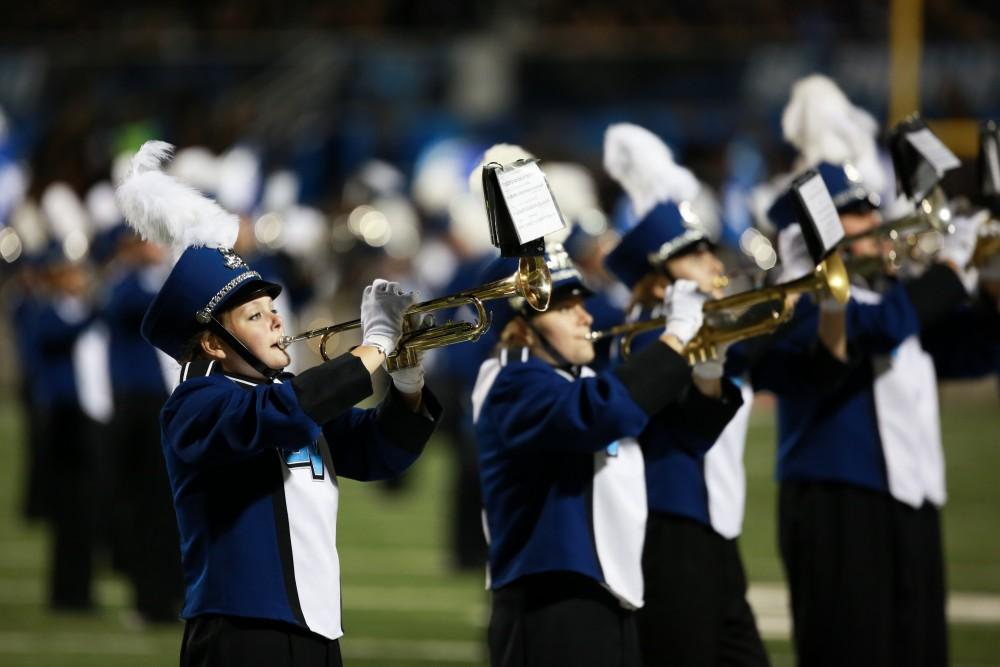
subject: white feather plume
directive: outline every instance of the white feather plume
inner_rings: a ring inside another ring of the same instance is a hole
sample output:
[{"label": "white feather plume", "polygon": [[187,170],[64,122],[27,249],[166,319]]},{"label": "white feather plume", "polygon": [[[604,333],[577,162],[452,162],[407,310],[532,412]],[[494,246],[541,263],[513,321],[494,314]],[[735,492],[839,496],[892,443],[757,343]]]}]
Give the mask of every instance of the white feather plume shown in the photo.
[{"label": "white feather plume", "polygon": [[53,237],[61,242],[72,236],[80,237],[87,239],[91,234],[91,227],[87,212],[81,200],[74,190],[67,184],[63,182],[54,182],[45,188],[41,196],[41,208],[49,224]]},{"label": "white feather plume", "polygon": [[793,86],[791,96],[782,116],[782,128],[785,139],[799,150],[803,169],[824,162],[838,164],[851,163],[860,171],[864,183],[871,191],[880,192],[884,186],[886,177],[879,160],[875,137],[879,128],[873,117],[865,111],[853,105],[834,81],[823,75],[811,75],[796,82]]},{"label": "white feather plume", "polygon": [[173,146],[163,141],[150,141],[145,143],[131,160],[131,168],[116,190],[116,198],[123,216],[142,238],[167,246],[178,256],[188,247],[233,247],[239,231],[239,218],[226,211],[215,202],[160,170],[161,164],[172,156]]},{"label": "white feather plume", "polygon": [[659,137],[643,127],[629,123],[619,123],[609,126],[605,133],[603,162],[607,173],[619,183],[630,198],[637,217],[641,219],[658,204],[670,200],[676,202],[694,200],[700,186],[697,180],[690,171],[676,163],[670,150]]}]

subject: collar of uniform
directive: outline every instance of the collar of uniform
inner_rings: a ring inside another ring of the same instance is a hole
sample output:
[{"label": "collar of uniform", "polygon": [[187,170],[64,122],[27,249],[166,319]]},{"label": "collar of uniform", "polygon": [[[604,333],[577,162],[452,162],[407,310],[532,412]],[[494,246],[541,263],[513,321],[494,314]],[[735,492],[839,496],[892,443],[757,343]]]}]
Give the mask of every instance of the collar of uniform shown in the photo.
[{"label": "collar of uniform", "polygon": [[575,378],[579,377],[582,367],[578,365],[556,365],[546,361],[536,355],[532,355],[528,347],[501,348],[499,355],[499,362],[501,367],[505,366],[512,363],[526,363],[531,359],[535,359],[557,370],[567,374]]},{"label": "collar of uniform", "polygon": [[[233,373],[224,372],[221,365],[215,360],[199,359],[186,363],[182,366],[180,378],[181,383],[194,378],[216,375],[222,376],[241,386],[253,387],[263,384],[270,384],[270,381],[258,378],[253,378]],[[272,381],[279,384],[291,375],[287,373],[282,373]]]}]

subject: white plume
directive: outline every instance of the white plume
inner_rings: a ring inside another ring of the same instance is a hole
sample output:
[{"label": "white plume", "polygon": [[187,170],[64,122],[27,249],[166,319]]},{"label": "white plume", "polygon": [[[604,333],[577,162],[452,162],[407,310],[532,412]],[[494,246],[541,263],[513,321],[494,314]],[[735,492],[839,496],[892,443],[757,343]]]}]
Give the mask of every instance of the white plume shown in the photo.
[{"label": "white plume", "polygon": [[190,146],[178,151],[167,168],[167,173],[181,182],[194,188],[203,193],[216,193],[219,189],[221,160],[214,155],[210,150],[202,146]]},{"label": "white plume", "polygon": [[872,191],[879,192],[883,189],[886,177],[879,161],[875,137],[879,128],[873,117],[865,111],[853,105],[834,81],[823,75],[811,75],[798,81],[793,85],[791,97],[782,114],[782,128],[785,139],[799,150],[803,168],[810,167],[822,162],[837,164],[851,163],[860,171],[863,183]]},{"label": "white plume", "polygon": [[620,184],[630,198],[637,217],[641,219],[658,204],[668,200],[676,202],[692,200],[698,193],[699,183],[690,171],[676,163],[670,150],[659,137],[643,127],[629,123],[620,123],[609,126],[605,133],[603,162],[607,173]]},{"label": "white plume", "polygon": [[41,196],[41,207],[49,224],[53,237],[61,241],[73,236],[89,238],[91,230],[87,212],[79,197],[69,185],[63,182],[54,182],[45,188]]},{"label": "white plume", "polygon": [[253,209],[258,191],[260,166],[257,154],[252,150],[244,146],[234,146],[219,158],[218,184],[216,193],[219,204],[230,210],[248,215]]},{"label": "white plume", "polygon": [[188,247],[233,247],[239,231],[239,218],[226,211],[215,202],[164,173],[160,169],[161,163],[171,156],[174,147],[162,141],[149,141],[144,144],[132,159],[128,175],[117,185],[116,198],[123,216],[142,238],[167,246],[178,256]]},{"label": "white plume", "polygon": [[93,185],[87,193],[85,199],[86,206],[95,227],[99,231],[106,231],[114,227],[121,222],[122,217],[119,211],[115,200],[113,187],[106,180]]},{"label": "white plume", "polygon": [[596,186],[590,172],[582,165],[566,162],[547,162],[544,166],[543,170],[550,187],[561,211],[568,222],[576,220],[580,215],[600,207]]}]

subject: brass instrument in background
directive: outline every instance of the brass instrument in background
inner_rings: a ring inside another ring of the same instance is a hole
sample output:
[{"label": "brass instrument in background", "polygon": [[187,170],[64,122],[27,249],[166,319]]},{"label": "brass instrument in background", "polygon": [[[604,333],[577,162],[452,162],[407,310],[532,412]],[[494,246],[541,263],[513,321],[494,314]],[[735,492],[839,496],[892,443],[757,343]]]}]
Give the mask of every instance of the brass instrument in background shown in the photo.
[{"label": "brass instrument in background", "polygon": [[[782,284],[751,290],[722,298],[708,301],[702,306],[706,321],[696,335],[685,347],[683,352],[691,364],[717,358],[717,346],[771,333],[790,318],[792,313],[787,297],[802,293],[828,294],[841,304],[846,303],[850,295],[848,274],[840,255],[835,253],[829,256],[809,275]],[[666,323],[666,316],[618,325],[607,330],[591,333],[590,340],[595,341],[614,336],[623,335],[621,349],[623,357],[629,357],[634,337],[646,331],[663,328]],[[739,317],[728,311],[744,312],[749,317]]]},{"label": "brass instrument in background", "polygon": [[[515,272],[509,277],[451,295],[415,304],[407,309],[401,337],[395,349],[386,359],[386,367],[390,371],[415,365],[419,362],[419,354],[426,350],[476,340],[489,329],[491,319],[483,303],[493,299],[520,296],[535,310],[542,311],[547,310],[551,296],[551,275],[543,257],[522,257]],[[468,305],[475,309],[478,318],[476,322],[454,321],[424,329],[410,330],[410,316],[430,313],[437,310],[455,308]],[[315,329],[295,336],[284,336],[279,343],[283,349],[296,342],[321,336],[319,350],[323,360],[330,360],[325,348],[332,337],[347,330],[361,328],[360,319]]]},{"label": "brass instrument in background", "polygon": [[946,196],[940,187],[934,187],[912,213],[880,224],[864,232],[844,237],[838,245],[842,248],[855,241],[868,238],[891,241],[893,246],[884,256],[850,256],[844,260],[848,273],[866,276],[870,276],[876,273],[893,272],[901,268],[903,262],[928,262],[940,248],[940,236],[952,232],[950,221],[953,215]]}]

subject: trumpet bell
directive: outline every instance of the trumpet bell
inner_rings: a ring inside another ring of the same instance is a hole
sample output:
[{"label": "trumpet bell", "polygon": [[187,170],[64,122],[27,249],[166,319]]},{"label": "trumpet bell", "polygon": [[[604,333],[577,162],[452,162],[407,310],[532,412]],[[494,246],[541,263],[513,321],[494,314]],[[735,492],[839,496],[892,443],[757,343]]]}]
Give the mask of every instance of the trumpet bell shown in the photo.
[{"label": "trumpet bell", "polygon": [[850,297],[849,274],[842,258],[838,253],[833,253],[822,262],[816,271],[827,292],[836,302],[842,305],[847,303]]},{"label": "trumpet bell", "polygon": [[518,268],[514,276],[516,290],[535,311],[546,311],[551,301],[552,288],[549,270],[543,257],[526,257],[519,260]]}]

